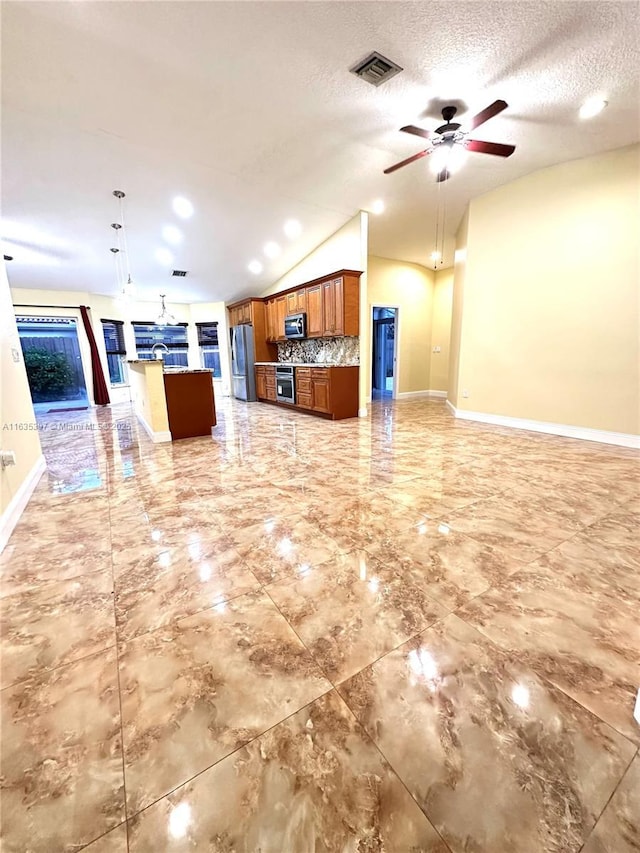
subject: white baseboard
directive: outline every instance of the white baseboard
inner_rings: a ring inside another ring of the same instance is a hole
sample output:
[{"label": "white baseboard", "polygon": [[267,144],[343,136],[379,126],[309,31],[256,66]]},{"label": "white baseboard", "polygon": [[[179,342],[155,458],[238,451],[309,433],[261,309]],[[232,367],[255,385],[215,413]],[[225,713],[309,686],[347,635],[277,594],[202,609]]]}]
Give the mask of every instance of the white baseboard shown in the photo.
[{"label": "white baseboard", "polygon": [[155,443],[171,442],[173,439],[170,431],[154,431],[143,417],[138,413],[136,413],[138,419],[151,439]]},{"label": "white baseboard", "polygon": [[447,395],[447,391],[431,390],[421,390],[423,391],[402,392],[398,392],[395,399],[429,398],[446,399]]},{"label": "white baseboard", "polygon": [[584,427],[532,420],[458,409],[447,400],[446,404],[456,418],[512,428],[537,432],[631,448],[640,449],[640,436]]},{"label": "white baseboard", "polygon": [[3,551],[25,508],[34,490],[46,468],[45,457],[41,455],[15,494],[0,518],[0,553]]}]

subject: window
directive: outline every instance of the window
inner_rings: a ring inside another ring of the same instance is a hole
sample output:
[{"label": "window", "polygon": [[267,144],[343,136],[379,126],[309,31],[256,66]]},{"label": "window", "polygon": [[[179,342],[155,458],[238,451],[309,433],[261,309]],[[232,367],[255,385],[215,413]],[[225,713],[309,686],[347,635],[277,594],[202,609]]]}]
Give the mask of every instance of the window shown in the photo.
[{"label": "window", "polygon": [[169,349],[168,353],[161,347],[162,357],[167,365],[188,366],[187,323],[182,323],[177,325],[161,326],[151,323],[133,322],[137,353],[137,357],[141,359],[151,359],[155,357],[152,349],[155,344],[163,344]]},{"label": "window", "polygon": [[110,381],[112,385],[120,385],[126,383],[126,377],[125,358],[126,352],[124,339],[123,322],[103,319],[102,322]]},{"label": "window", "polygon": [[213,377],[221,378],[220,354],[218,338],[218,322],[211,323],[197,323],[198,341],[200,347],[201,357],[203,367],[213,370]]}]

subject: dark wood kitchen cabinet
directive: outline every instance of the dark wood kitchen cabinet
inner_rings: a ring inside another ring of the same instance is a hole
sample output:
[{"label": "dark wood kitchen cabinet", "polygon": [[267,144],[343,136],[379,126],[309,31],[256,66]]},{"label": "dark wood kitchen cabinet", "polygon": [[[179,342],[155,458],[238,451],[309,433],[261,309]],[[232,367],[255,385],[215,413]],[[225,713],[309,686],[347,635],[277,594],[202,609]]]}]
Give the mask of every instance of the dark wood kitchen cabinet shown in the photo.
[{"label": "dark wood kitchen cabinet", "polygon": [[322,297],[322,284],[317,284],[306,288],[307,314],[307,337],[310,338],[322,337],[324,332],[323,304]]},{"label": "dark wood kitchen cabinet", "polygon": [[281,341],[286,341],[284,325],[285,327],[285,318],[287,314],[287,296],[280,296],[276,298],[276,340]]},{"label": "dark wood kitchen cabinet", "polygon": [[330,376],[330,369],[325,369],[311,368],[310,381],[311,379],[312,409],[315,411],[327,414],[331,414],[331,399]]},{"label": "dark wood kitchen cabinet", "polygon": [[173,440],[201,436],[211,436],[212,427],[216,425],[216,415],[211,372],[207,370],[187,370],[183,372],[165,373],[163,377],[169,428]]},{"label": "dark wood kitchen cabinet", "polygon": [[277,401],[275,366],[271,365],[257,365],[255,369],[256,375],[256,394],[258,399],[273,402]]},{"label": "dark wood kitchen cabinet", "polygon": [[313,403],[311,377],[311,369],[307,367],[296,367],[294,372],[295,378],[296,405],[302,408],[309,409],[313,409]]},{"label": "dark wood kitchen cabinet", "polygon": [[227,306],[230,327],[246,324],[253,325],[254,349],[254,360],[259,361],[269,361],[277,359],[277,348],[270,342],[267,332],[267,306],[262,298],[250,298]]},{"label": "dark wood kitchen cabinet", "polygon": [[307,309],[307,304],[306,289],[302,288],[287,294],[287,315],[301,313],[305,313]]},{"label": "dark wood kitchen cabinet", "polygon": [[[294,367],[296,401],[293,407],[333,420],[357,417],[358,411],[358,397],[359,367],[355,366],[322,368],[306,367]],[[256,370],[257,395],[260,400],[273,402],[277,400],[275,389],[275,366],[267,366],[257,365]],[[286,403],[288,408],[292,408],[291,404]],[[270,380],[274,385],[269,385]]]}]

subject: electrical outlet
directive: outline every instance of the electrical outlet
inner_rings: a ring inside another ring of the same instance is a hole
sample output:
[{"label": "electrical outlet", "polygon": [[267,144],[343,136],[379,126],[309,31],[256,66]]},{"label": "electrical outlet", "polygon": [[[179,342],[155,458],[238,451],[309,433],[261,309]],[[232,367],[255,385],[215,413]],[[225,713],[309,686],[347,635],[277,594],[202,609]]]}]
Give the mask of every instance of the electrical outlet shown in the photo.
[{"label": "electrical outlet", "polygon": [[441,351],[441,347],[439,346],[434,346],[433,348],[433,352],[436,353],[440,353]]},{"label": "electrical outlet", "polygon": [[20,361],[20,352],[18,348],[14,347],[11,348],[12,358],[15,363],[19,363]]},{"label": "electrical outlet", "polygon": [[462,397],[465,398],[469,398],[469,392],[467,389],[463,389],[462,393]]}]

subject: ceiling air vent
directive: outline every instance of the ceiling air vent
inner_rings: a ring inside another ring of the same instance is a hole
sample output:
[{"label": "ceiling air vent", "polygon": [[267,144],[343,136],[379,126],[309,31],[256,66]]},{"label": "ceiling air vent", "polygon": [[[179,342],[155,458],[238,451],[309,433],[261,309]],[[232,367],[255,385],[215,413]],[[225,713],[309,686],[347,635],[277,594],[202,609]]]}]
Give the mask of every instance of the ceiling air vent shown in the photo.
[{"label": "ceiling air vent", "polygon": [[403,68],[375,51],[349,70],[366,81],[377,87],[402,71]]},{"label": "ceiling air vent", "polygon": [[175,277],[186,277],[188,271],[182,270],[173,270],[171,275]]}]

